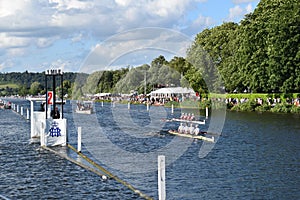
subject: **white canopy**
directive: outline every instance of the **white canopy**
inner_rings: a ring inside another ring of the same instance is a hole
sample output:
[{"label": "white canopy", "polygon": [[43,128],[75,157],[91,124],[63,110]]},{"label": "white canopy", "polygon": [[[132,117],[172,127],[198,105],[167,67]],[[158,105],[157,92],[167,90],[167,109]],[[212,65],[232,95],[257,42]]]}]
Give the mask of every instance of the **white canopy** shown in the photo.
[{"label": "white canopy", "polygon": [[93,96],[95,97],[103,97],[111,95],[111,93],[98,93]]},{"label": "white canopy", "polygon": [[195,91],[194,90],[189,88],[175,87],[171,87],[167,88],[162,88],[155,91],[153,91],[149,94],[152,96],[167,96],[180,95],[178,94],[182,95],[184,94],[195,95]]}]

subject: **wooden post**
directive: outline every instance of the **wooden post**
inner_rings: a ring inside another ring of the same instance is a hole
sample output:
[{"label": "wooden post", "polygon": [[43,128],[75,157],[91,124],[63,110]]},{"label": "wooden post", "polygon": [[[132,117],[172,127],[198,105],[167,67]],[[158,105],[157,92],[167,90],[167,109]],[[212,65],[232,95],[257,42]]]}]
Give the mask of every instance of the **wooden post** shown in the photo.
[{"label": "wooden post", "polygon": [[159,196],[159,200],[165,200],[166,198],[166,192],[165,188],[166,190],[165,173],[165,156],[163,155],[159,155],[158,158],[158,187],[159,193],[158,191]]},{"label": "wooden post", "polygon": [[206,118],[208,118],[208,107],[206,107]]},{"label": "wooden post", "polygon": [[80,127],[78,127],[78,140],[77,151],[80,152],[81,152],[81,138],[82,128]]},{"label": "wooden post", "polygon": [[128,102],[128,110],[130,110],[130,102]]}]

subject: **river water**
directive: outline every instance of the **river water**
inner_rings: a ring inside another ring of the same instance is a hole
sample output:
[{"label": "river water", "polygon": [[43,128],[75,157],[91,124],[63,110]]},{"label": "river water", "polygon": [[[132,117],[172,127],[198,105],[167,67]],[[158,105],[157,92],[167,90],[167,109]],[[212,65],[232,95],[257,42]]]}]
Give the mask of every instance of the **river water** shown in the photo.
[{"label": "river water", "polygon": [[[286,114],[227,112],[225,122],[222,133],[210,152],[203,158],[199,158],[199,151],[203,145],[203,141],[196,141],[186,138],[175,137],[167,133],[168,129],[177,128],[178,124],[174,123],[166,123],[160,119],[164,117],[170,117],[170,109],[165,109],[161,107],[151,107],[150,112],[146,112],[146,107],[142,105],[132,105],[129,112],[126,105],[118,105],[114,107],[110,104],[96,104],[96,114],[90,116],[73,113],[74,105],[65,104],[65,116],[68,120],[69,138],[69,143],[76,147],[76,126],[83,126],[83,148],[82,152],[116,175],[144,193],[156,199],[158,198],[157,183],[156,156],[162,154],[166,155],[166,189],[167,199],[300,199],[300,118],[296,115]],[[30,142],[30,123],[18,114],[10,110],[0,110],[0,199],[5,197],[9,199],[141,199],[138,195],[112,179],[104,181],[98,176],[52,153],[40,148],[38,144]],[[20,100],[11,100],[17,104],[29,109],[29,102]],[[180,115],[181,110],[175,109],[174,117]],[[40,108],[36,105],[35,109]]]}]

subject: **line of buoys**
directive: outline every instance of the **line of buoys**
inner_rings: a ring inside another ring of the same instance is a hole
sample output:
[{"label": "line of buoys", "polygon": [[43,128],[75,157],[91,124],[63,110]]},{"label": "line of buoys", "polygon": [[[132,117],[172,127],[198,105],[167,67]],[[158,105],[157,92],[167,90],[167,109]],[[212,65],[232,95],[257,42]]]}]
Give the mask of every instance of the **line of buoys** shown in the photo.
[{"label": "line of buoys", "polygon": [[99,172],[99,171],[85,165],[71,158],[56,151],[50,148],[45,146],[40,146],[43,148],[46,150],[47,150],[67,160],[77,165],[94,173],[100,176],[103,180],[107,180],[107,176],[106,175]]},{"label": "line of buoys", "polygon": [[6,200],[10,200],[10,199],[0,194],[0,199]]},{"label": "line of buoys", "polygon": [[101,171],[107,175],[111,178],[115,180],[123,185],[127,187],[131,190],[137,194],[141,197],[148,200],[152,199],[154,199],[144,194],[140,191],[138,190],[128,183],[122,180],[116,176],[114,175],[104,168],[96,163],[92,160],[80,152],[76,151],[76,150],[72,145],[68,144],[67,146],[72,150],[82,157],[84,159]]},{"label": "line of buoys", "polygon": [[24,111],[24,107],[22,106],[20,106],[16,104],[12,103],[11,107],[11,111],[12,110],[17,113],[19,114],[27,120],[31,119],[30,118],[29,110],[27,107],[26,111],[26,115],[25,117]]}]

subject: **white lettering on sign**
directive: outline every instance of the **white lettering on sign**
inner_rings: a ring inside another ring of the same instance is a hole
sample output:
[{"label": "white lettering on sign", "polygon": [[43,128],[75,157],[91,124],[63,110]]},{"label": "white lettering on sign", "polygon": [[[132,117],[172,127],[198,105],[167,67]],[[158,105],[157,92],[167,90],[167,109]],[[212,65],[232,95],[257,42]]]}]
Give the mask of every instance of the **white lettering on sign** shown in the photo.
[{"label": "white lettering on sign", "polygon": [[47,75],[62,75],[63,73],[61,69],[49,69],[51,70],[46,70],[45,73]]}]

